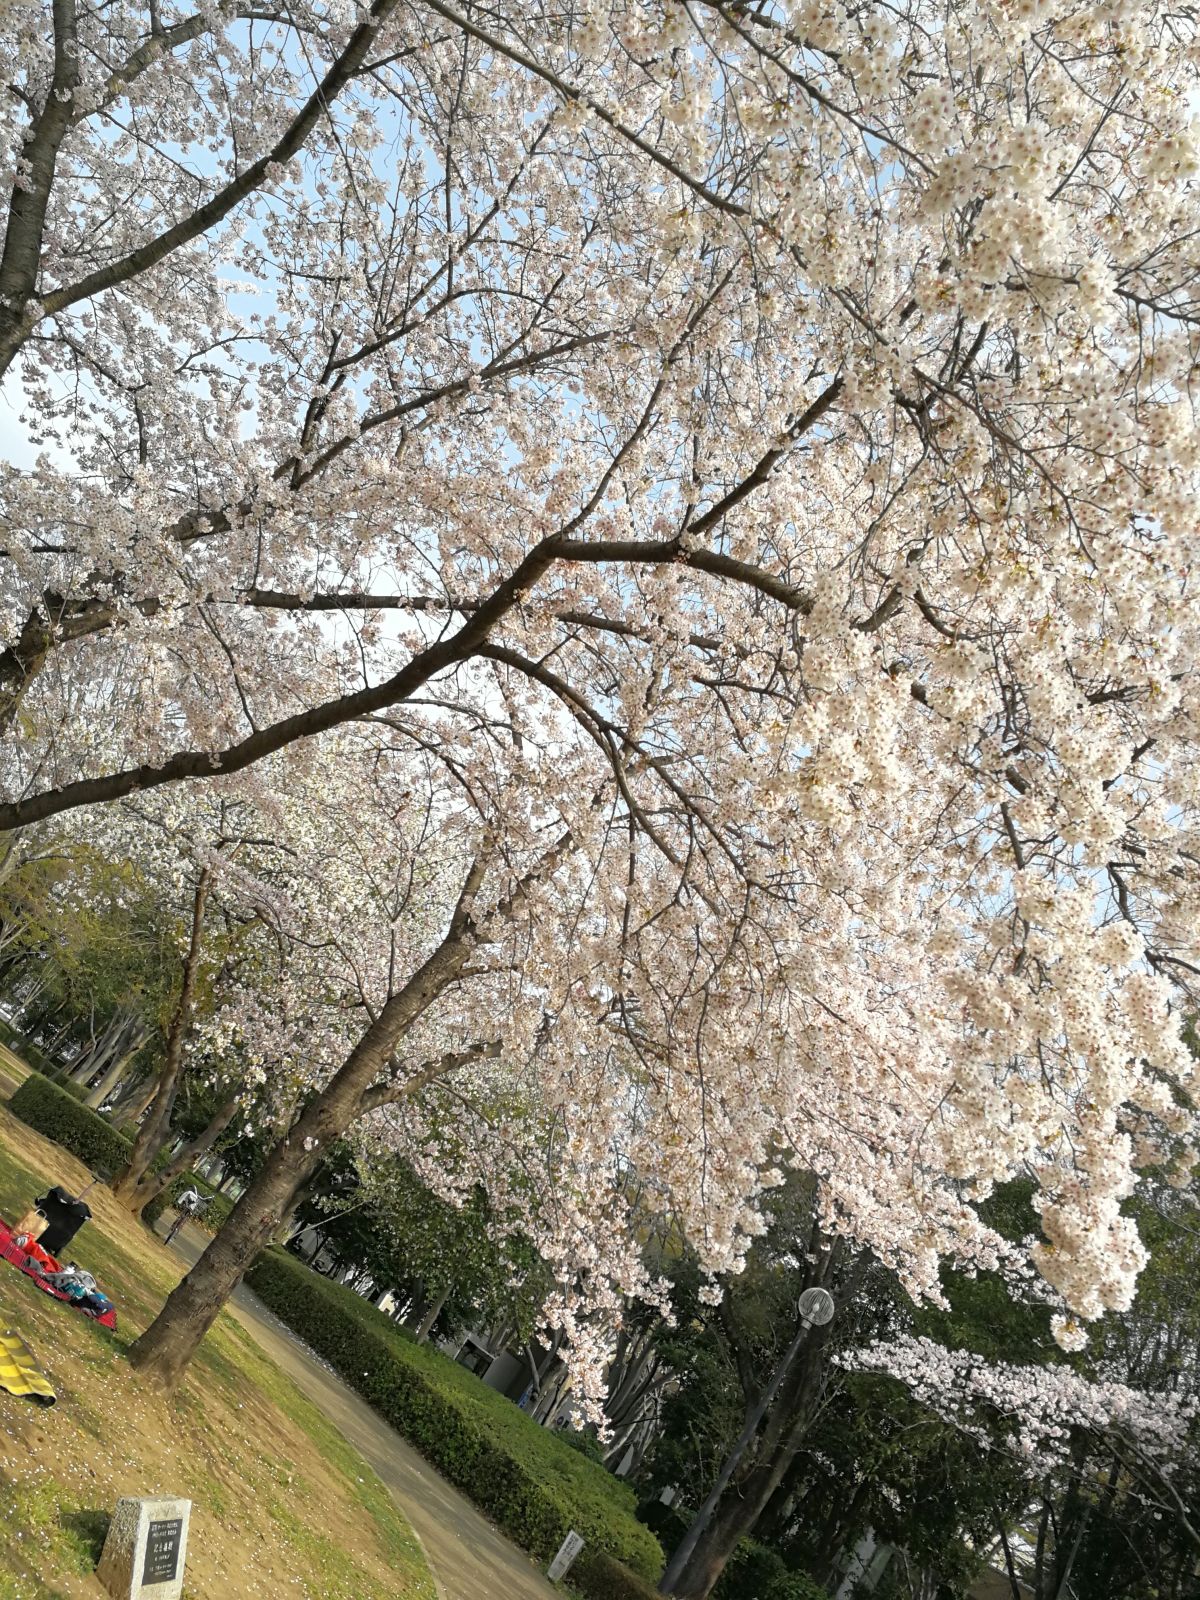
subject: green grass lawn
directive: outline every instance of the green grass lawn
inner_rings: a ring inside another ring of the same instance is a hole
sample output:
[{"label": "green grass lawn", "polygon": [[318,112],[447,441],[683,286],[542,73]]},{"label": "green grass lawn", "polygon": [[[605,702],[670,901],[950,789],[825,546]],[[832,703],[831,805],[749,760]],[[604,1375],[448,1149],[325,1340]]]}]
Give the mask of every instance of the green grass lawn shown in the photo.
[{"label": "green grass lawn", "polygon": [[[42,1600],[97,1595],[92,1573],[111,1510],[120,1494],[180,1493],[194,1500],[187,1590],[188,1600],[242,1600],[281,1596],[323,1600],[434,1600],[432,1579],[414,1534],[379,1479],[232,1317],[224,1314],[205,1341],[177,1398],[168,1403],[141,1385],[123,1357],[128,1345],[153,1316],[180,1274],[174,1258],[100,1188],[87,1196],[95,1216],[64,1254],[95,1274],[119,1308],[116,1334],[47,1296],[9,1264],[0,1262],[0,1329],[14,1328],[30,1344],[60,1397],[46,1412],[0,1391],[0,1490],[4,1527],[0,1543],[0,1600]],[[77,1191],[88,1180],[81,1165],[0,1110],[0,1214],[12,1223],[50,1180]]]}]

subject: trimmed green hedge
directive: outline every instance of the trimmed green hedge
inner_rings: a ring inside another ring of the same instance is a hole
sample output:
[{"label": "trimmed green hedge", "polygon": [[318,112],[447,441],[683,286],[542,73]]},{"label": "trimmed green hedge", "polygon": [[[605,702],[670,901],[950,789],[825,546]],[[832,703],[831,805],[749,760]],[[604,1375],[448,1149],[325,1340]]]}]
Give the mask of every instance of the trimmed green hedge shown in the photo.
[{"label": "trimmed green hedge", "polygon": [[[79,1103],[66,1089],[33,1072],[19,1087],[9,1101],[9,1109],[23,1122],[73,1154],[88,1167],[114,1176],[128,1164],[133,1152],[133,1142],[109,1124],[105,1118]],[[173,1182],[170,1189],[144,1209],[143,1219],[150,1227],[179,1193],[190,1185],[203,1194],[216,1196],[200,1219],[200,1225],[214,1232],[227,1220],[234,1203],[196,1175],[183,1174]]]},{"label": "trimmed green hedge", "polygon": [[568,1572],[565,1582],[568,1587],[590,1600],[660,1600],[655,1584],[639,1575],[605,1552],[585,1545]]},{"label": "trimmed green hedge", "polygon": [[26,1124],[69,1151],[87,1166],[114,1175],[128,1164],[132,1151],[131,1143],[98,1114],[84,1106],[67,1090],[34,1073],[20,1085],[9,1101],[9,1109]]},{"label": "trimmed green hedge", "polygon": [[[501,1394],[437,1351],[414,1342],[354,1291],[333,1284],[280,1250],[271,1250],[248,1272],[246,1282],[291,1329],[331,1364],[354,1389],[514,1540],[540,1562],[550,1561],[570,1528],[582,1535],[593,1557],[582,1570],[594,1570],[600,1552],[622,1563],[643,1579],[656,1581],[664,1566],[661,1545],[636,1517],[632,1489],[549,1431],[540,1427]],[[599,1600],[621,1593],[610,1585],[590,1591]],[[626,1588],[630,1600],[641,1600],[642,1590]],[[572,1568],[571,1582],[581,1587]]]},{"label": "trimmed green hedge", "polygon": [[737,1546],[714,1590],[715,1600],[828,1600],[827,1591],[802,1571],[790,1569],[776,1550],[746,1537]]},{"label": "trimmed green hedge", "polygon": [[797,1571],[789,1571],[774,1581],[764,1595],[762,1600],[828,1600],[828,1590],[803,1572]]}]

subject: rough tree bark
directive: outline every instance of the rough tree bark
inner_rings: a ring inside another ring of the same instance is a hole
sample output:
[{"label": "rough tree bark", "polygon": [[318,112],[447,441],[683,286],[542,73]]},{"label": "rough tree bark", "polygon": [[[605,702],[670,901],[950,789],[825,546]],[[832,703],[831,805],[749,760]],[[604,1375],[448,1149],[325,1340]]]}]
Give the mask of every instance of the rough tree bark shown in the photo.
[{"label": "rough tree bark", "polygon": [[[170,1295],[160,1314],[130,1350],[130,1362],[145,1376],[168,1390],[175,1387],[205,1333],[246,1271],[274,1234],[298,1190],[311,1176],[330,1148],[369,1104],[385,1104],[384,1096],[372,1093],[408,1029],[459,976],[478,938],[471,908],[484,874],[481,863],[473,863],[444,939],[401,989],[390,997],[327,1086],[300,1112],[287,1135],[273,1148],[224,1225],[195,1266]],[[403,1082],[388,1098],[402,1098],[406,1090],[437,1074],[431,1069]]]},{"label": "rough tree bark", "polygon": [[814,1328],[797,1358],[766,1421],[758,1453],[750,1463],[736,1473],[707,1527],[701,1532],[682,1570],[669,1589],[662,1590],[680,1600],[707,1600],[741,1538],[750,1534],[773,1496],[806,1435],[820,1395],[824,1366],[822,1351],[829,1330]]},{"label": "rough tree bark", "polygon": [[[659,1587],[661,1593],[675,1596],[677,1600],[707,1600],[740,1539],[751,1533],[779,1487],[808,1430],[821,1395],[825,1368],[824,1348],[832,1334],[834,1323],[812,1328],[798,1345],[761,1422],[751,1449],[737,1467],[709,1518],[703,1507],[671,1559]],[[833,1286],[846,1249],[840,1240],[819,1254],[820,1266],[810,1281],[811,1285]],[[843,1298],[853,1293],[866,1264],[861,1257],[839,1290]],[[752,1400],[747,1386],[747,1425],[761,1404],[762,1390]],[[817,1255],[822,1236],[815,1222],[809,1243],[811,1255]]]},{"label": "rough tree bark", "polygon": [[103,1074],[97,1084],[88,1094],[85,1103],[90,1109],[98,1109],[123,1080],[128,1073],[133,1060],[148,1038],[148,1029],[142,1024],[138,1024],[128,1033],[123,1042],[123,1047]]},{"label": "rough tree bark", "polygon": [[70,1062],[67,1071],[70,1081],[79,1084],[87,1084],[104,1066],[119,1047],[120,1038],[130,1024],[130,1014],[123,1010],[114,1013],[97,1038],[94,1031],[94,1006],[89,1028],[89,1038]]},{"label": "rough tree bark", "polygon": [[553,873],[574,846],[573,835],[568,828],[493,910],[485,927],[477,923],[473,908],[487,869],[479,857],[470,866],[444,938],[402,987],[391,995],[327,1086],[302,1109],[286,1136],[275,1145],[226,1222],[195,1266],[170,1295],[160,1314],[130,1350],[130,1363],[152,1381],[169,1390],[176,1386],[198,1345],[249,1266],[275,1233],[301,1186],[309,1180],[330,1149],[357,1118],[378,1107],[400,1101],[468,1061],[499,1050],[494,1042],[473,1044],[461,1053],[450,1052],[397,1080],[390,1069],[403,1038],[440,995],[457,982],[477,946],[490,942],[489,926],[512,917],[537,883]]},{"label": "rough tree bark", "polygon": [[428,1341],[431,1332],[449,1297],[450,1289],[446,1288],[439,1293],[425,1311],[414,1333],[416,1343],[424,1343]]},{"label": "rough tree bark", "polygon": [[609,1393],[604,1412],[613,1431],[603,1459],[615,1471],[632,1446],[634,1455],[629,1471],[636,1472],[649,1444],[663,1391],[672,1373],[660,1361],[651,1330],[647,1328],[631,1334],[628,1329],[622,1329],[608,1374]]},{"label": "rough tree bark", "polygon": [[125,1091],[120,1102],[114,1107],[113,1118],[119,1129],[128,1130],[137,1125],[153,1099],[156,1092],[158,1076],[153,1070],[148,1078],[140,1080]]},{"label": "rough tree bark", "polygon": [[211,883],[211,870],[207,865],[200,874],[194,896],[189,943],[184,962],[181,989],[169,1026],[165,1060],[157,1085],[153,1105],[138,1133],[130,1163],[111,1185],[114,1196],[132,1209],[141,1182],[162,1147],[169,1132],[171,1115],[183,1066],[183,1044],[190,1021],[201,954],[205,908]]},{"label": "rough tree bark", "polygon": [[534,1402],[531,1412],[533,1414],[542,1395],[545,1378],[552,1368],[557,1358],[562,1338],[562,1330],[556,1330],[548,1351],[543,1359],[539,1360],[532,1343],[527,1340],[525,1344],[525,1351],[531,1374],[529,1390]]},{"label": "rough tree bark", "polygon": [[862,1510],[872,1487],[872,1478],[868,1475],[857,1484],[852,1495],[838,1507],[835,1513],[825,1520],[818,1537],[812,1541],[817,1552],[809,1566],[810,1575],[819,1583],[827,1587],[832,1584],[838,1571],[838,1560],[856,1530]]},{"label": "rough tree bark", "polygon": [[89,1090],[83,1102],[88,1109],[98,1110],[109,1096],[121,1087],[129,1071],[132,1051],[117,1058],[104,1073],[95,1086]]}]

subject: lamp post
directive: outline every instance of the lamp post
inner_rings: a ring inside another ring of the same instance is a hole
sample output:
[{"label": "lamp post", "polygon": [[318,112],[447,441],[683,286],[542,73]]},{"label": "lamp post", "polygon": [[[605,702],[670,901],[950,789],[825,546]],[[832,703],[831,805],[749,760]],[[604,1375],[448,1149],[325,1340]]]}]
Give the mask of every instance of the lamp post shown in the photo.
[{"label": "lamp post", "polygon": [[743,1454],[755,1435],[768,1409],[791,1366],[805,1337],[812,1327],[826,1325],[832,1318],[836,1309],[833,1296],[824,1288],[812,1287],[801,1292],[798,1303],[800,1323],[795,1335],[727,1457],[713,1486],[673,1555],[659,1584],[659,1592],[667,1596],[671,1593],[701,1537]]}]

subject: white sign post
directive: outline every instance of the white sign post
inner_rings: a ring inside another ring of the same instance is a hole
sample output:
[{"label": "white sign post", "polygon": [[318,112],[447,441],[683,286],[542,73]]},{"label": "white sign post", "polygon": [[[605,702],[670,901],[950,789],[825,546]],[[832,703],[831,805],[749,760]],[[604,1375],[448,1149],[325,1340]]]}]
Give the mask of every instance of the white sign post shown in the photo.
[{"label": "white sign post", "polygon": [[564,1577],[573,1562],[583,1547],[584,1539],[573,1530],[569,1531],[548,1570],[548,1576],[551,1581],[557,1581]]}]

